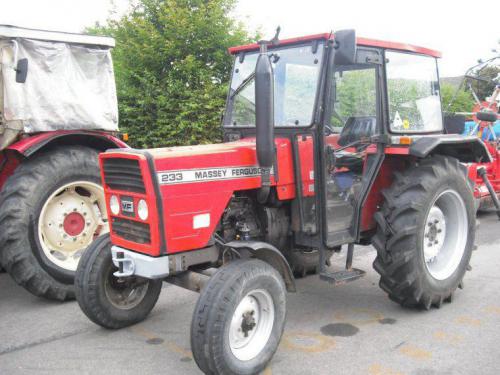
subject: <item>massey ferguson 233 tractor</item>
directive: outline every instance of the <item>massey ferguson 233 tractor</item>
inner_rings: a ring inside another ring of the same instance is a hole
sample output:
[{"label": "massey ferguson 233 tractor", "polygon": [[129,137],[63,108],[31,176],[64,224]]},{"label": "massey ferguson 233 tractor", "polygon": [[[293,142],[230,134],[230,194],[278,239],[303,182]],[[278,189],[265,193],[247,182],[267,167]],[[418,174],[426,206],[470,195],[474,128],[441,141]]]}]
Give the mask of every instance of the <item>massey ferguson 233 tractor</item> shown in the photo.
[{"label": "massey ferguson 233 tractor", "polygon": [[115,45],[112,38],[53,32],[5,26],[0,27],[0,267],[6,270],[16,282],[35,295],[60,300],[74,298],[73,282],[77,264],[82,253],[97,236],[108,231],[106,209],[98,165],[98,153],[107,149],[127,146],[116,135],[118,121],[115,82],[110,50]]},{"label": "massey ferguson 233 tractor", "polygon": [[[191,347],[197,364],[206,374],[254,374],[264,369],[278,347],[286,319],[286,293],[295,291],[294,277],[317,271],[322,279],[338,285],[360,278],[365,272],[352,267],[354,244],[374,244],[378,253],[373,267],[381,276],[380,285],[390,298],[404,306],[430,308],[452,300],[453,293],[461,285],[473,251],[476,221],[473,186],[467,175],[478,163],[492,160],[487,148],[477,136],[444,135],[437,66],[438,52],[411,45],[356,38],[353,31],[339,31],[335,35],[323,34],[279,41],[277,36],[272,40],[230,49],[235,59],[224,120],[225,144],[142,150],[111,150],[99,155],[111,233],[100,237],[83,253],[75,278],[76,296],[83,311],[93,322],[113,330],[143,321],[156,303],[164,281],[201,292],[191,324]],[[328,266],[332,253],[347,250],[345,270],[334,272]]]}]

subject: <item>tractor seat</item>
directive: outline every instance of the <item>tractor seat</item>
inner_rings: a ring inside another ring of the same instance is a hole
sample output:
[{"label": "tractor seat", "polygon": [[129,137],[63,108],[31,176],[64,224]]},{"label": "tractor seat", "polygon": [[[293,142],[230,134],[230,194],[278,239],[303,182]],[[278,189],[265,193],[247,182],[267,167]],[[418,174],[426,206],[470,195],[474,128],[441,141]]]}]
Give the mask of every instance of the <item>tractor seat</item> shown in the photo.
[{"label": "tractor seat", "polygon": [[[360,116],[358,117],[349,117],[346,122],[340,134],[338,142],[338,146],[345,146],[364,138],[368,138],[375,134],[376,130],[376,117],[372,116]],[[344,167],[355,173],[360,174],[362,173],[364,158],[357,154],[348,155],[350,153],[343,153],[342,155],[337,157],[336,166],[339,167]],[[363,146],[358,146],[355,150],[360,151]]]},{"label": "tractor seat", "polygon": [[465,116],[461,115],[449,114],[445,114],[444,117],[444,127],[446,134],[463,134],[465,130],[466,124],[466,120]]},{"label": "tractor seat", "polygon": [[345,146],[349,144],[359,140],[363,138],[367,138],[374,135],[376,131],[376,116],[358,116],[356,117],[349,117],[346,122],[340,134],[338,142],[338,146]]}]

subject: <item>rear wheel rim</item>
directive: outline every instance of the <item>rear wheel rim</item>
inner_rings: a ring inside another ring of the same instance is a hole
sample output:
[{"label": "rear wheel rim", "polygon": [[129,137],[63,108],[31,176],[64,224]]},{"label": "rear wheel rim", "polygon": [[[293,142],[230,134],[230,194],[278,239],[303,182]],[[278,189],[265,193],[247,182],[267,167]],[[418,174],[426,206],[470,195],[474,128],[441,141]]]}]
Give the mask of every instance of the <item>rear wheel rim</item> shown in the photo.
[{"label": "rear wheel rim", "polygon": [[76,181],[60,187],[50,195],[43,205],[38,222],[38,236],[41,249],[49,261],[59,267],[72,272],[76,271],[79,260],[83,252],[93,241],[96,237],[109,232],[109,226],[107,218],[104,193],[102,187],[95,183],[87,181]]},{"label": "rear wheel rim", "polygon": [[234,312],[230,323],[229,332],[229,343],[232,354],[239,360],[243,361],[247,361],[252,359],[259,355],[265,347],[271,335],[275,318],[275,312],[273,300],[269,292],[263,289],[256,289],[246,294],[240,301]]},{"label": "rear wheel rim", "polygon": [[425,221],[425,225],[422,245],[425,264],[428,271],[432,277],[438,280],[445,280],[452,276],[460,264],[464,255],[467,244],[468,234],[468,219],[467,210],[463,199],[457,191],[451,190],[442,191],[434,201]]}]

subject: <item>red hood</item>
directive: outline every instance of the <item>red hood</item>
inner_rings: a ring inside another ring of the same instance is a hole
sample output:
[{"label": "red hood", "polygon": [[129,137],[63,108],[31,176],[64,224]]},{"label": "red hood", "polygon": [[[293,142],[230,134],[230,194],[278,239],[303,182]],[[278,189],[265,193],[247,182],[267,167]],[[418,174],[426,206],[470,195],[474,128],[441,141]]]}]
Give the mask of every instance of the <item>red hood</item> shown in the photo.
[{"label": "red hood", "polygon": [[[157,172],[161,171],[187,169],[198,169],[214,167],[230,166],[257,165],[255,138],[248,138],[246,139],[227,143],[202,145],[152,149],[146,150],[153,157]],[[282,144],[284,140],[277,140],[277,145]]]},{"label": "red hood", "polygon": [[[148,194],[144,197],[153,205],[152,193],[156,194],[151,183],[156,180],[159,186],[161,207],[156,213],[164,219],[159,229],[166,240],[166,253],[172,253],[201,248],[207,245],[232,195],[238,191],[259,189],[261,185],[261,172],[257,162],[255,138],[247,138],[239,141],[220,144],[142,150],[111,150],[102,155],[101,159],[114,158],[127,158],[140,159],[142,174],[146,182]],[[292,199],[295,195],[295,184],[290,140],[286,138],[276,138],[276,164],[272,181],[276,188],[279,199]],[[115,244],[156,256],[162,254],[157,242],[153,246],[138,246],[112,235],[112,240]],[[152,171],[145,159],[148,154],[152,157],[155,171]],[[154,230],[158,223],[154,219],[150,224]],[[201,225],[195,221],[200,217],[205,219]],[[106,194],[116,194],[106,187]],[[134,201],[140,199],[141,195],[134,195]],[[116,192],[120,195],[133,195],[124,193]]]}]

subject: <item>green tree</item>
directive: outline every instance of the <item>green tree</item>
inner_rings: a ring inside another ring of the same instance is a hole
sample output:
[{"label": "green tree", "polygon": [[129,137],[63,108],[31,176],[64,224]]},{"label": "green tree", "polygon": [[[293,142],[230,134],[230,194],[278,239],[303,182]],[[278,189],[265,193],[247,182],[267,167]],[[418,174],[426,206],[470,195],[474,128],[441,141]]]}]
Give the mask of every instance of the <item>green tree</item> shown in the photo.
[{"label": "green tree", "polygon": [[[445,83],[441,83],[441,98],[442,102],[443,110],[450,113],[463,112],[471,112],[475,103],[472,95],[469,91],[465,91],[463,88],[459,90],[455,96],[456,89],[453,85]],[[449,107],[450,101],[451,105]],[[454,98],[452,103],[453,96]]]},{"label": "green tree", "polygon": [[153,147],[214,142],[220,139],[220,118],[224,105],[233,60],[226,50],[230,46],[248,43],[251,39],[245,28],[229,16],[236,0],[141,0],[130,12],[117,21],[110,20],[105,26],[98,25],[88,31],[92,33],[110,35],[117,39],[113,54],[119,104],[120,128],[130,134],[132,145],[136,147]]},{"label": "green tree", "polygon": [[484,80],[472,80],[471,84],[474,91],[480,100],[484,100],[492,94],[495,88],[496,84],[493,80],[500,74],[500,66],[490,65],[485,67],[478,72],[478,77]]}]

